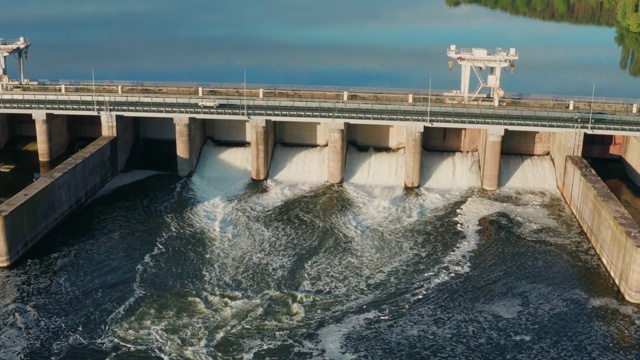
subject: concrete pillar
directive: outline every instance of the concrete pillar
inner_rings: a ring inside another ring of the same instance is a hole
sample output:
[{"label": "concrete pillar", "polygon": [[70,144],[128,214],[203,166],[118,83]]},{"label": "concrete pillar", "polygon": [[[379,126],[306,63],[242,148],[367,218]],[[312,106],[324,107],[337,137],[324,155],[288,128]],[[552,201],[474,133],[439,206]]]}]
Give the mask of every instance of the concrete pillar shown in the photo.
[{"label": "concrete pillar", "polygon": [[409,94],[408,97],[408,103],[413,103],[413,94]]},{"label": "concrete pillar", "polygon": [[174,120],[176,135],[177,169],[179,176],[187,176],[196,169],[197,163],[201,148],[204,142],[204,122],[200,119],[185,117],[176,117]]},{"label": "concrete pillar", "polygon": [[250,120],[251,132],[251,143],[252,165],[251,169],[252,179],[258,181],[262,181],[267,179],[271,161],[273,150],[275,143],[275,127],[273,121],[261,119],[261,120]]},{"label": "concrete pillar", "polygon": [[424,129],[424,125],[420,125],[416,126],[406,126],[406,135],[405,139],[406,143],[405,150],[405,171],[404,186],[410,188],[416,188],[420,187],[421,181],[421,167],[422,145],[422,140]]},{"label": "concrete pillar", "polygon": [[2,150],[10,138],[10,135],[9,122],[6,114],[0,114],[0,150]]},{"label": "concrete pillar", "polygon": [[486,190],[497,190],[499,186],[500,160],[501,156],[502,140],[504,133],[504,129],[495,130],[493,129],[489,129],[485,131],[484,129],[481,144],[481,180],[482,188]]},{"label": "concrete pillar", "polygon": [[259,98],[264,98],[264,89],[259,89]]},{"label": "concrete pillar", "polygon": [[61,86],[61,93],[64,93],[62,94],[66,93],[66,87],[63,83]]},{"label": "concrete pillar", "polygon": [[347,140],[345,123],[341,122],[330,123],[328,130],[329,131],[328,142],[328,151],[327,155],[328,165],[328,182],[332,184],[339,184],[343,182],[344,178],[344,170],[346,159]]},{"label": "concrete pillar", "polygon": [[203,89],[204,88],[200,87],[198,89],[198,94],[201,98],[203,95]]},{"label": "concrete pillar", "polygon": [[42,161],[51,161],[64,152],[68,144],[68,138],[67,121],[66,116],[55,116],[54,114],[41,112],[37,112],[32,114],[34,120],[36,125],[36,132],[39,160]]},{"label": "concrete pillar", "polygon": [[117,137],[117,144],[118,170],[122,170],[124,168],[134,142],[135,142],[135,132],[133,118],[122,116],[117,116],[113,114],[101,114],[102,136],[112,136]]},{"label": "concrete pillar", "polygon": [[640,186],[640,137],[625,136],[623,142],[623,148],[622,155],[625,166],[627,176],[635,183]]},{"label": "concrete pillar", "polygon": [[349,92],[345,91],[343,93],[343,101],[348,101],[348,93]]},{"label": "concrete pillar", "polygon": [[122,86],[120,85],[118,85],[118,94],[122,94]]},{"label": "concrete pillar", "polygon": [[632,113],[635,114],[638,112],[638,104],[633,104],[632,109]]},{"label": "concrete pillar", "polygon": [[567,156],[582,156],[584,137],[584,132],[577,130],[554,133],[553,141],[550,154],[554,163],[557,184],[559,189],[563,188],[565,173],[565,164]]}]

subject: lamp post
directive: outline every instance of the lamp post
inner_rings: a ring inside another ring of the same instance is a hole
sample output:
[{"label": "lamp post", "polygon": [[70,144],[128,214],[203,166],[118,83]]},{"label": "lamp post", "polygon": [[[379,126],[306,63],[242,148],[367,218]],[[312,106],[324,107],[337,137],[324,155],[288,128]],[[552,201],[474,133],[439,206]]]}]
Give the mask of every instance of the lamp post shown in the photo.
[{"label": "lamp post", "polygon": [[92,81],[93,95],[93,99],[94,111],[97,112],[96,96],[95,79],[95,72],[93,67],[92,69]]},{"label": "lamp post", "polygon": [[430,72],[429,79],[429,89],[428,98],[427,117],[427,123],[430,123],[430,115],[431,97],[431,91],[432,79],[431,74]]},{"label": "lamp post", "polygon": [[247,85],[246,72],[246,68],[244,71],[243,85],[244,91],[243,90],[244,100],[244,115],[247,119],[248,118],[247,105]]},{"label": "lamp post", "polygon": [[590,113],[588,130],[590,133],[591,129],[593,113],[594,98],[595,90],[595,85],[593,81],[594,80],[591,80],[592,84],[592,96],[590,109]]}]

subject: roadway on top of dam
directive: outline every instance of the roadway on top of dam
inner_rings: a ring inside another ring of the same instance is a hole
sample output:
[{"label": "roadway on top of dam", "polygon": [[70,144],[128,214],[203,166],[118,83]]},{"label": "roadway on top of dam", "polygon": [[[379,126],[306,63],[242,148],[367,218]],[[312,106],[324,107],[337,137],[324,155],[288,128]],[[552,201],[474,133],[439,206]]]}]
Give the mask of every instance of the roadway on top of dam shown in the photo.
[{"label": "roadway on top of dam", "polygon": [[46,112],[63,115],[89,115],[108,114],[139,117],[172,117],[185,116],[206,119],[244,120],[251,119],[268,119],[276,121],[296,121],[327,122],[340,121],[359,124],[393,124],[422,123],[426,126],[443,127],[486,128],[494,127],[525,131],[561,131],[578,130],[598,134],[638,135],[640,131],[640,116],[636,113],[637,105],[617,99],[591,99],[579,98],[575,100],[544,98],[501,98],[499,106],[486,99],[463,104],[459,98],[441,93],[427,94],[403,94],[396,92],[352,92],[313,90],[277,89],[270,90],[252,89],[245,91],[241,88],[210,89],[195,95],[180,95],[180,89],[156,87],[152,88],[133,88],[137,93],[127,94],[103,92],[91,92],[91,88],[79,89],[77,93],[54,93],[50,91],[0,91],[0,113],[23,113]]}]

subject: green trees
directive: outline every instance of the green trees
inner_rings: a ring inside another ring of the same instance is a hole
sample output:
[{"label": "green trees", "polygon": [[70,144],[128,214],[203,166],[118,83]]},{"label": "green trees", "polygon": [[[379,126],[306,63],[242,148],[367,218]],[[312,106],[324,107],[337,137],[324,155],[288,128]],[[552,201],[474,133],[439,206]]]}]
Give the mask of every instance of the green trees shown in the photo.
[{"label": "green trees", "polygon": [[617,19],[621,25],[627,28],[633,32],[640,32],[640,14],[639,10],[640,2],[639,0],[618,0],[617,11]]}]

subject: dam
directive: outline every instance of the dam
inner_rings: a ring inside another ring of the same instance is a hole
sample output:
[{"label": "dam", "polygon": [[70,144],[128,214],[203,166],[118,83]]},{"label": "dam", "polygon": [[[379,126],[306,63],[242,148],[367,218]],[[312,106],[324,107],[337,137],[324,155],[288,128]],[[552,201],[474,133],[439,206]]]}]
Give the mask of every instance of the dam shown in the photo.
[{"label": "dam", "polygon": [[[225,172],[242,173],[254,181],[290,179],[286,169],[297,165],[294,180],[307,172],[311,179],[331,184],[354,183],[413,188],[444,188],[454,179],[464,186],[477,187],[492,191],[509,184],[530,184],[530,179],[517,179],[509,156],[551,157],[556,179],[539,179],[540,186],[554,185],[564,196],[627,300],[640,303],[637,225],[581,156],[600,158],[623,158],[630,176],[640,182],[639,132],[636,104],[612,101],[596,103],[533,99],[502,99],[498,102],[459,102],[447,95],[317,91],[289,89],[185,89],[153,88],[144,90],[152,94],[125,94],[139,89],[127,89],[120,85],[102,86],[97,93],[82,93],[83,87],[31,85],[22,90],[0,93],[0,144],[4,145],[15,136],[35,136],[42,177],[0,206],[2,247],[0,253],[3,267],[11,265],[55,226],[80,207],[123,168],[135,142],[145,138],[175,142],[176,166],[179,176],[191,176],[199,165],[206,167],[211,160],[200,159],[201,150],[215,144],[238,149]],[[71,141],[77,137],[96,140],[57,167],[51,168],[50,162],[61,154]],[[428,170],[434,164],[442,164],[448,161],[462,164],[447,167],[457,172],[438,180],[438,171]],[[440,157],[442,152],[465,154],[463,159]],[[294,151],[296,147],[309,148],[303,155]],[[172,92],[193,92],[189,95],[166,95]]]}]

